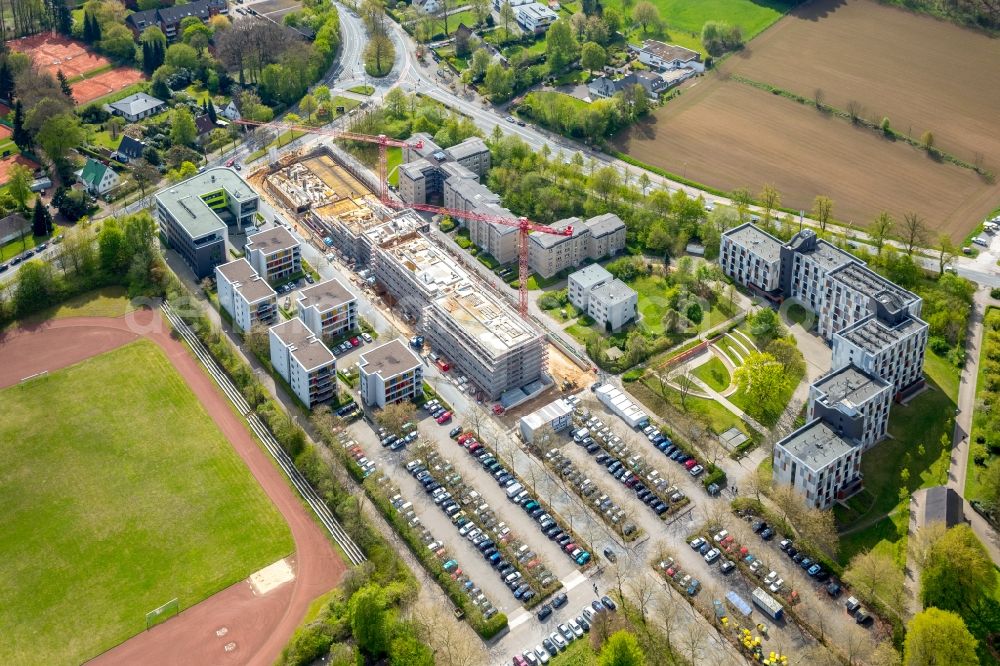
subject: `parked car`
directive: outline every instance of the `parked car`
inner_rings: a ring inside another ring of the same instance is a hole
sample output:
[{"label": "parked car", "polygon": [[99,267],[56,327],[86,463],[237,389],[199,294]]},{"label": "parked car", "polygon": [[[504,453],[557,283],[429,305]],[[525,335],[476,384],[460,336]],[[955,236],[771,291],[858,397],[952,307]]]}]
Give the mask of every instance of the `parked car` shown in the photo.
[{"label": "parked car", "polygon": [[552,614],[553,610],[552,606],[547,603],[542,605],[539,609],[536,614],[539,621],[543,621],[547,619]]}]

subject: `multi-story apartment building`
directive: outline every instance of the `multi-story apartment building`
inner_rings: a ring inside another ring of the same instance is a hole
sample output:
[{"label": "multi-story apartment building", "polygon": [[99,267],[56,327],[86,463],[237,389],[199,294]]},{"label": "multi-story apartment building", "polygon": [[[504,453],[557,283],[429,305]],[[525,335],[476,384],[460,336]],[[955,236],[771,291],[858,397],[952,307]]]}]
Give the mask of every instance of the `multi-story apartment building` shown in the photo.
[{"label": "multi-story apartment building", "polygon": [[719,261],[724,273],[735,281],[772,299],[780,287],[781,261],[781,242],[751,223],[747,223],[729,230],[722,235]]},{"label": "multi-story apartment building", "polygon": [[887,435],[889,412],[893,394],[893,386],[884,380],[866,373],[852,364],[835,370],[818,379],[810,386],[807,416],[808,420],[821,419],[843,438],[867,450]]},{"label": "multi-story apartment building", "polygon": [[592,264],[569,275],[568,280],[568,296],[570,303],[583,312],[587,312],[591,293],[594,289],[600,286],[611,282],[614,278],[611,273],[599,264]]},{"label": "multi-story apartment building", "polygon": [[204,23],[217,14],[228,15],[228,0],[195,0],[194,2],[186,3],[134,12],[125,18],[125,23],[132,31],[137,39],[146,28],[155,26],[162,30],[168,41],[173,42],[180,37],[179,26],[184,19],[190,17],[196,17]]},{"label": "multi-story apartment building", "polygon": [[246,256],[256,271],[269,282],[278,282],[302,271],[299,243],[286,228],[278,225],[247,237],[245,248]]},{"label": "multi-story apartment building", "polygon": [[[825,469],[867,449],[886,436],[891,399],[921,387],[929,326],[919,318],[922,299],[870,270],[862,261],[818,238],[812,230],[802,230],[786,244],[749,223],[723,233],[719,259],[726,275],[777,303],[791,297],[816,314],[816,331],[832,344],[832,372],[816,381],[810,389],[809,415],[813,420],[786,438],[787,445],[775,450],[774,479],[802,490],[813,505],[824,507],[860,487],[858,473],[822,474]],[[837,454],[818,467],[816,460],[829,458],[831,450]],[[794,471],[807,469],[804,477]]]},{"label": "multi-story apartment building", "polygon": [[616,279],[592,289],[589,299],[587,310],[588,315],[609,332],[618,331],[626,324],[637,319],[637,293],[620,280]]},{"label": "multi-story apartment building", "polygon": [[312,332],[323,340],[327,340],[356,329],[358,325],[357,310],[357,298],[338,279],[334,278],[301,290],[296,298],[298,316]]},{"label": "multi-story apartment building", "polygon": [[575,217],[562,220],[551,225],[554,229],[565,229],[572,226],[573,233],[570,237],[543,233],[533,233],[528,237],[529,251],[529,266],[532,271],[543,277],[550,277],[565,269],[575,267],[587,259],[596,261],[608,257],[614,256],[624,250],[626,239],[626,226],[618,216],[612,213],[607,213],[584,220]]},{"label": "multi-story apartment building", "polygon": [[270,347],[270,360],[275,370],[289,385],[297,397],[309,408],[333,398],[337,391],[335,357],[316,335],[306,326],[302,320],[297,317],[271,327],[269,331]]},{"label": "multi-story apartment building", "polygon": [[522,320],[511,307],[476,285],[470,276],[447,255],[422,236],[402,242],[387,244],[373,251],[372,267],[379,286],[387,292],[397,309],[416,321],[418,329],[435,349],[446,358],[458,372],[468,377],[486,398],[495,399],[507,390],[520,388],[540,379],[546,364],[545,335]]},{"label": "multi-story apartment building", "polygon": [[399,168],[398,188],[401,198],[407,203],[426,203],[443,196],[443,182],[456,173],[445,169],[445,165],[460,166],[472,173],[477,178],[484,176],[490,168],[491,159],[488,146],[478,137],[472,137],[448,149],[441,149],[428,134],[418,133],[411,137],[411,146],[404,149],[404,163]]},{"label": "multi-story apartment building", "polygon": [[776,483],[790,486],[803,495],[807,504],[818,509],[828,509],[834,501],[845,498],[861,487],[860,463],[862,448],[851,444],[839,435],[823,420],[816,418],[775,444],[773,477]]},{"label": "multi-story apartment building", "polygon": [[395,402],[417,398],[422,393],[423,379],[421,359],[399,340],[392,341],[369,350],[361,354],[358,362],[360,395],[366,405],[382,408]]},{"label": "multi-story apartment building", "polygon": [[177,251],[199,279],[213,274],[215,265],[222,263],[226,255],[225,244],[228,227],[235,225],[240,232],[247,226],[252,226],[258,207],[258,194],[232,169],[218,167],[209,169],[184,181],[169,186],[155,194],[157,218],[170,247]]},{"label": "multi-story apartment building", "polygon": [[514,10],[516,22],[528,32],[537,34],[544,33],[558,17],[558,14],[547,6],[536,2],[526,4],[517,6]]},{"label": "multi-story apartment building", "polygon": [[929,327],[927,323],[909,315],[898,316],[894,319],[881,317],[877,314],[871,314],[847,328],[841,330],[834,334],[832,367],[840,368],[853,364],[870,374],[881,378],[892,386],[893,395],[905,394],[923,382],[923,366],[928,338]]},{"label": "multi-story apartment building", "polygon": [[270,325],[275,321],[277,313],[277,301],[275,292],[266,281],[261,278],[245,259],[241,258],[215,267],[217,290],[220,305],[232,318],[234,325],[241,331],[247,332],[256,324]]}]

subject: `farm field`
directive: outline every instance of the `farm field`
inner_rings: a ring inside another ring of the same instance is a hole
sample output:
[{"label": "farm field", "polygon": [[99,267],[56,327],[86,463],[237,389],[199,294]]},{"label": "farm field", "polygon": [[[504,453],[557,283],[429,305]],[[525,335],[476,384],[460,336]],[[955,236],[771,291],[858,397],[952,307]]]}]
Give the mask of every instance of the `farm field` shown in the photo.
[{"label": "farm field", "polygon": [[[766,182],[780,190],[784,208],[810,210],[816,194],[826,194],[835,201],[834,218],[863,227],[884,209],[900,220],[905,212],[917,212],[934,232],[946,232],[959,242],[1000,200],[1000,187],[966,168],[933,160],[923,151],[815,109],[728,78],[731,73],[787,89],[810,99],[820,87],[827,103],[841,108],[856,100],[866,109],[864,116],[888,116],[895,131],[918,138],[927,129],[934,133],[936,146],[972,163],[978,146],[985,166],[1000,174],[1000,120],[994,110],[1000,106],[1000,43],[956,26],[864,0],[852,0],[839,4],[825,0],[798,8],[722,66],[720,74],[702,77],[649,119],[615,138],[616,148],[645,162],[726,192],[745,185],[757,193]],[[926,56],[926,44],[934,43],[943,63]]]},{"label": "farm field", "polygon": [[177,596],[182,611],[293,551],[289,529],[237,454],[160,349],[150,341],[140,341],[0,392],[5,411],[0,427],[0,449],[6,462],[0,474],[0,502],[6,509],[0,520],[0,550],[5,553],[0,569],[0,604],[6,610],[0,617],[0,663],[81,663],[145,629],[145,613]]}]

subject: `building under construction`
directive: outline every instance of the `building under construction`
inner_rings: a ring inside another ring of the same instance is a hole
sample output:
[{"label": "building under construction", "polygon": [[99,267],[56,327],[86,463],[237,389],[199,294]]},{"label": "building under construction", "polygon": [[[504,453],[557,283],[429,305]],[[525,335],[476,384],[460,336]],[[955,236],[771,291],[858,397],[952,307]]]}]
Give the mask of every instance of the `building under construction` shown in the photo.
[{"label": "building under construction", "polygon": [[511,391],[511,403],[538,390],[546,380],[547,346],[544,334],[532,324],[522,319],[512,307],[481,287],[453,260],[422,234],[411,234],[371,245],[371,260],[373,273],[379,286],[391,296],[397,309],[415,320],[418,329],[436,351],[446,358],[459,374],[466,375],[486,399],[494,400]]}]

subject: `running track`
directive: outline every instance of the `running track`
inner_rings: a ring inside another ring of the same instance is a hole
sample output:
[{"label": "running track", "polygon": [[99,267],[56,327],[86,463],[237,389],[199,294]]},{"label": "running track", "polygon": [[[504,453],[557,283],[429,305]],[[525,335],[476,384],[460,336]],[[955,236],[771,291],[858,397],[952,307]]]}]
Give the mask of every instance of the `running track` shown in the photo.
[{"label": "running track", "polygon": [[247,580],[234,584],[149,631],[138,635],[89,662],[97,665],[136,664],[249,664],[267,666],[275,661],[297,627],[312,600],[340,583],[346,568],[327,537],[292,489],[283,475],[254,440],[223,395],[184,346],[169,336],[169,329],[158,312],[143,309],[120,318],[83,317],[54,320],[35,326],[0,334],[0,388],[15,384],[24,378],[40,372],[57,370],[145,337],[157,343],[194,392],[288,523],[295,543],[295,555],[289,559],[297,577],[260,598],[254,595]]}]

